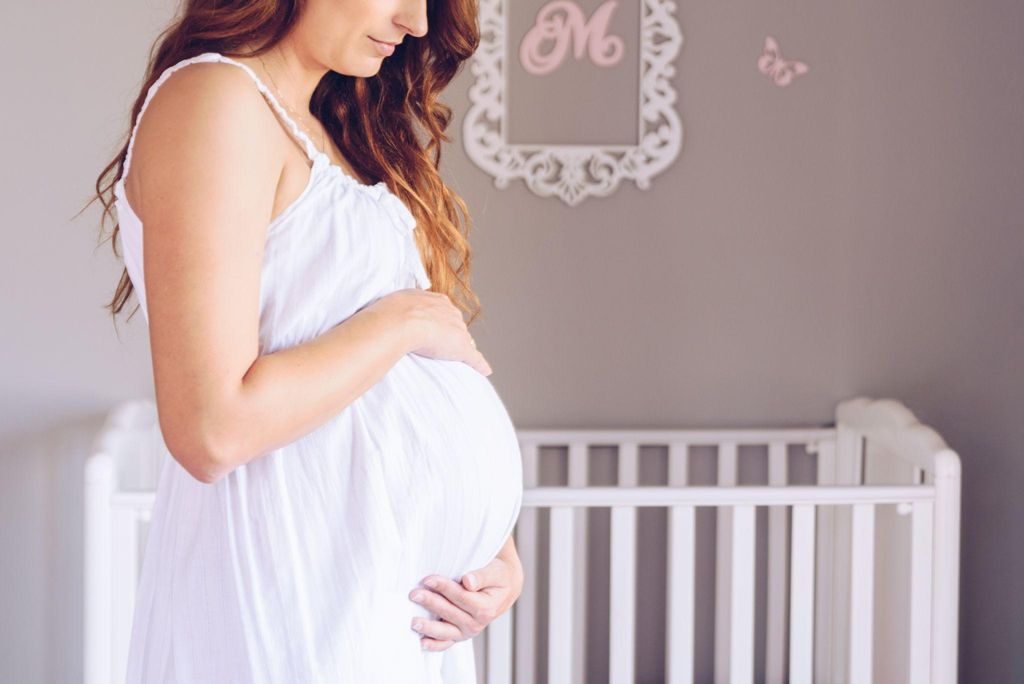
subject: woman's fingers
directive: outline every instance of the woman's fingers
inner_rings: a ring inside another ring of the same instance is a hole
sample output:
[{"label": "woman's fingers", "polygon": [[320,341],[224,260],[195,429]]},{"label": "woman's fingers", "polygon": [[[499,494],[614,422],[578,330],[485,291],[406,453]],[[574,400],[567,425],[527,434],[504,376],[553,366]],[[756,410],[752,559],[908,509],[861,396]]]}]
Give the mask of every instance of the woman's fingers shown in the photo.
[{"label": "woman's fingers", "polygon": [[481,353],[477,352],[476,351],[474,360],[471,364],[477,371],[486,376],[493,374],[493,369]]},{"label": "woman's fingers", "polygon": [[412,592],[411,598],[417,601],[415,597],[419,592],[423,592],[423,596],[418,602],[432,613],[455,626],[465,638],[470,638],[476,635],[483,627],[478,622],[474,615],[466,611],[462,607],[451,602],[446,596],[430,591],[420,589]]},{"label": "woman's fingers", "polygon": [[432,575],[424,580],[424,584],[435,592],[439,593],[450,602],[473,617],[478,618],[484,607],[484,602],[478,592],[470,591],[464,588],[458,583],[446,577],[436,575]]},{"label": "woman's fingers", "polygon": [[442,651],[452,646],[455,642],[450,640],[440,641],[425,637],[420,640],[423,649],[433,651]]},{"label": "woman's fingers", "polygon": [[429,620],[422,618],[414,618],[412,622],[412,628],[422,636],[421,643],[433,650],[442,650],[464,638],[459,628],[449,622]]}]

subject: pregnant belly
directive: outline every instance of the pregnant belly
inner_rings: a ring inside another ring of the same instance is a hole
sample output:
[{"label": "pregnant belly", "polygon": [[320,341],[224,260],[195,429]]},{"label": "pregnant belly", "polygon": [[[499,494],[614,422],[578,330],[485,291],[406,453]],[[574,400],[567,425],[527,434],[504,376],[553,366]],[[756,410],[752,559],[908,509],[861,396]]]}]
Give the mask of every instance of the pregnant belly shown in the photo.
[{"label": "pregnant belly", "polygon": [[[268,656],[259,666],[270,681],[313,681],[319,678],[304,670],[322,658],[346,665],[344,681],[425,681],[422,673],[400,671],[424,663],[418,635],[409,628],[413,616],[429,617],[425,609],[409,600],[408,594],[426,575],[435,574],[458,580],[468,571],[484,566],[497,554],[518,518],[522,494],[522,463],[514,427],[490,380],[463,362],[435,360],[410,354],[402,358],[383,378],[332,420],[299,439],[243,465],[213,485],[199,483],[172,459],[162,475],[154,515],[155,543],[146,571],[172,581],[181,589],[171,602],[182,622],[209,628],[196,642],[210,646],[210,653],[232,654],[218,639],[229,632],[221,627],[230,619],[247,627],[246,642],[260,645],[254,651]],[[207,661],[213,669],[222,664],[212,656]]]},{"label": "pregnant belly", "polygon": [[175,460],[168,460],[160,481],[140,604],[174,617],[194,638],[189,643],[202,648],[204,657],[193,660],[212,674],[190,680],[213,681],[241,658],[253,658],[254,668],[270,681],[320,681],[327,670],[339,673],[343,681],[440,681],[423,673],[424,664],[440,666],[440,654],[422,652],[410,622],[415,616],[435,618],[407,596],[426,575],[435,574],[455,579],[490,562],[512,530],[522,504],[522,469],[517,433],[491,381],[464,363],[409,355],[402,358],[383,378],[332,420],[301,438],[240,467],[213,485],[198,483]]},{"label": "pregnant belly", "polygon": [[515,429],[502,402],[489,379],[462,361],[437,360],[409,353],[359,399],[359,412],[367,439],[372,440],[379,453],[382,478],[395,515],[395,532],[402,548],[401,574],[414,582],[431,573],[455,578],[492,560],[512,530],[520,510],[522,494],[521,455]]}]

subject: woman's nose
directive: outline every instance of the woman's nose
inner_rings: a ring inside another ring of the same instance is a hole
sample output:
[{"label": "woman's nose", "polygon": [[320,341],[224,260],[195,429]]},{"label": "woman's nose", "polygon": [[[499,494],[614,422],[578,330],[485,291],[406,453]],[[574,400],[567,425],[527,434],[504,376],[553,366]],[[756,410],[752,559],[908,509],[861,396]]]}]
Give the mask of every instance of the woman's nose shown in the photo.
[{"label": "woman's nose", "polygon": [[399,24],[406,32],[415,37],[421,37],[427,33],[428,27],[428,21],[426,7],[426,0],[410,0],[404,4],[401,13],[395,21],[395,23]]}]

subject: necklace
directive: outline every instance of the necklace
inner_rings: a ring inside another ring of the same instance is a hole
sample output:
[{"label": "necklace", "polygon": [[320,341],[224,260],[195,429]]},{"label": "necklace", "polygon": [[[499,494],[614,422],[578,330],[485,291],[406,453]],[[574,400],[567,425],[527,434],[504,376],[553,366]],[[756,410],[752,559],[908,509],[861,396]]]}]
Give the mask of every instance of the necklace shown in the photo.
[{"label": "necklace", "polygon": [[[287,100],[282,96],[274,78],[263,59],[261,55],[257,55],[264,69],[271,81],[274,90],[277,94],[283,105],[295,118],[311,139],[314,137],[312,133],[302,121],[303,118],[292,108],[288,104]],[[326,149],[326,141],[324,131],[321,129],[321,149]]]}]

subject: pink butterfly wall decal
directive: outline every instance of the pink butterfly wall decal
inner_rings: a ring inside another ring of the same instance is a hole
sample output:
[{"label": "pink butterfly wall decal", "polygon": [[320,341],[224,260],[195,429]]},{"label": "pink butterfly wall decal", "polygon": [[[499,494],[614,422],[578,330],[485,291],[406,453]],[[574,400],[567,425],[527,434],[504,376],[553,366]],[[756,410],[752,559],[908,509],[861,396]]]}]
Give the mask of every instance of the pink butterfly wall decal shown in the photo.
[{"label": "pink butterfly wall decal", "polygon": [[806,63],[794,60],[786,61],[782,56],[777,42],[772,36],[766,36],[763,52],[757,62],[759,70],[763,73],[769,75],[777,86],[785,86],[791,83],[795,77],[807,73],[809,68]]}]

